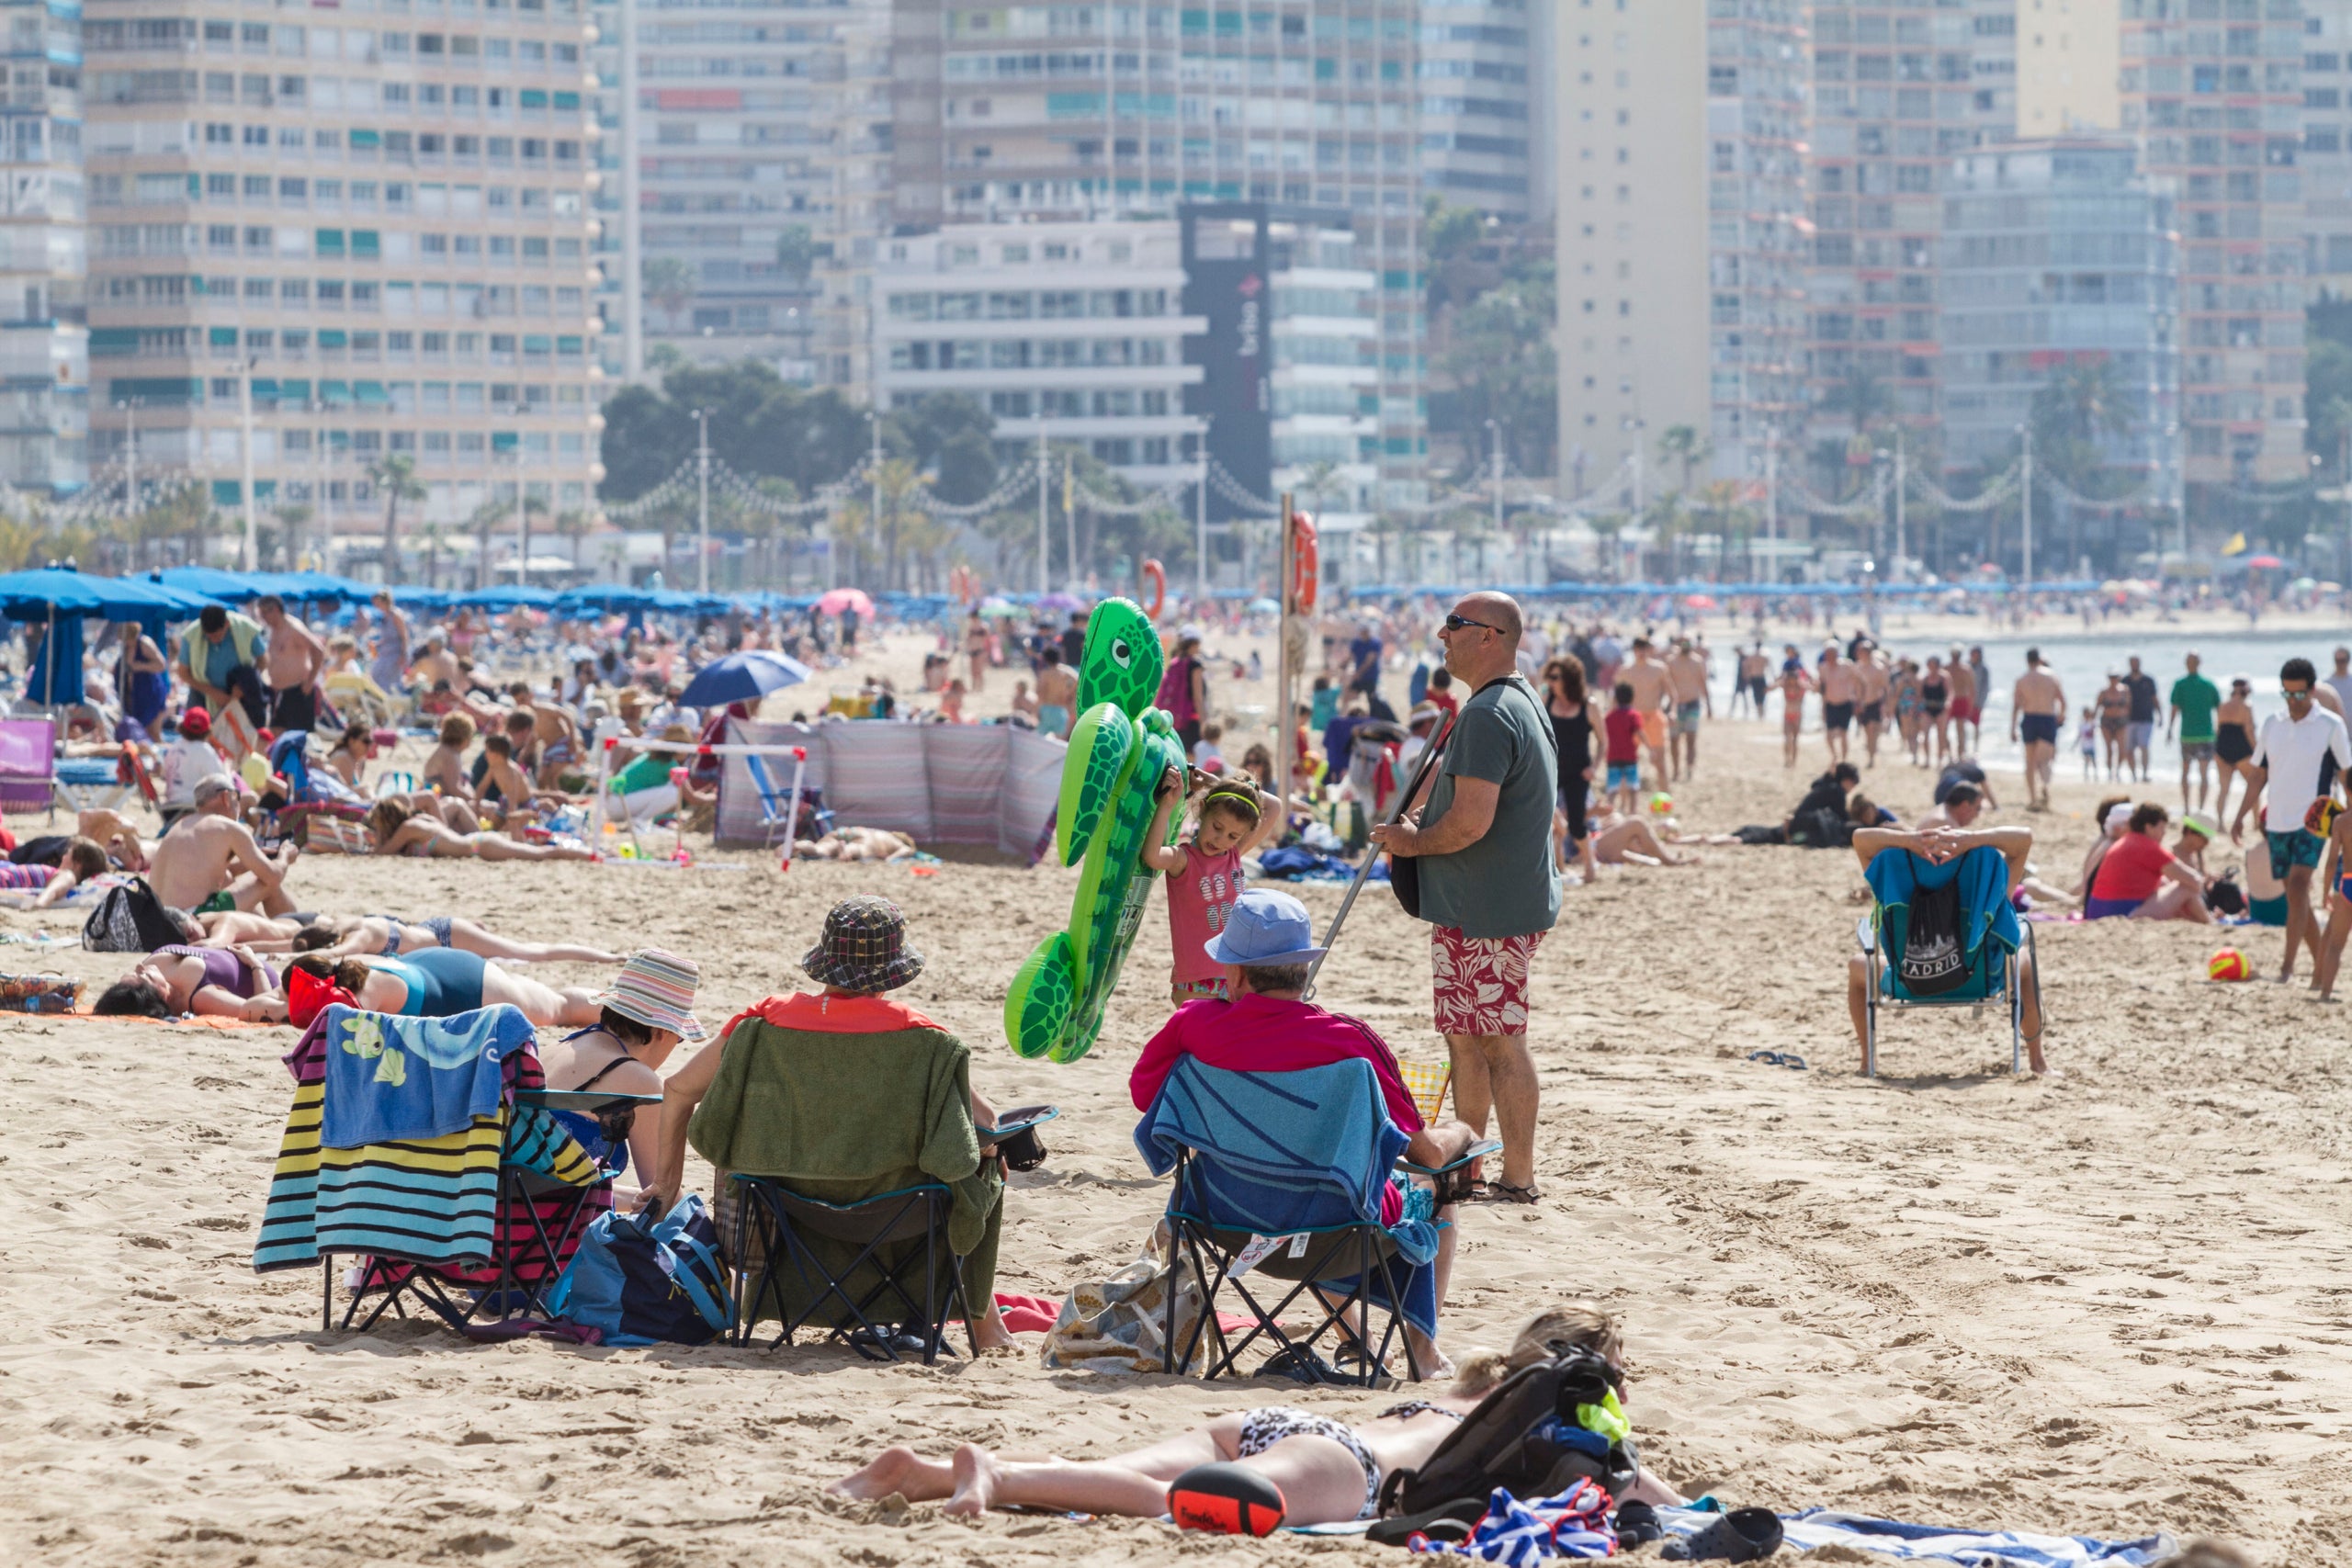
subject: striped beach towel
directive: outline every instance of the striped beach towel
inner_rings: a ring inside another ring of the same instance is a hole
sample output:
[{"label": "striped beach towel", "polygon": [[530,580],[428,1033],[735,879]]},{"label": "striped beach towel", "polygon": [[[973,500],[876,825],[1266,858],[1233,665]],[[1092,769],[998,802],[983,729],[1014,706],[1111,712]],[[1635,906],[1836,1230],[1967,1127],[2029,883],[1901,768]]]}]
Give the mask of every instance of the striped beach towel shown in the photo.
[{"label": "striped beach towel", "polygon": [[[330,1252],[363,1253],[427,1266],[439,1275],[462,1281],[474,1273],[494,1279],[499,1247],[531,1235],[534,1210],[553,1235],[560,1231],[568,1196],[560,1193],[499,1207],[501,1157],[575,1190],[597,1181],[598,1170],[577,1143],[543,1110],[512,1107],[513,1091],[545,1085],[534,1047],[527,1045],[504,1058],[506,1096],[497,1111],[445,1137],[379,1142],[347,1149],[322,1149],[320,1138],[325,1088],[326,1015],[322,1012],[284,1060],[298,1087],[279,1150],[254,1258],[256,1272],[308,1266]],[[590,1201],[599,1207],[609,1204],[609,1191],[599,1191]]]}]

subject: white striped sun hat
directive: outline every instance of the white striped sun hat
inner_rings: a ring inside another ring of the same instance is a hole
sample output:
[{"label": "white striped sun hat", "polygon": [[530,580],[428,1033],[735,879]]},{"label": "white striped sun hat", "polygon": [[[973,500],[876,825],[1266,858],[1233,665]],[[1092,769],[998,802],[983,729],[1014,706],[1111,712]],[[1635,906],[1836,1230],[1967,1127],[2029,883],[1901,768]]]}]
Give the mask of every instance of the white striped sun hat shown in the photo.
[{"label": "white striped sun hat", "polygon": [[643,949],[628,959],[610,987],[594,998],[599,1004],[650,1028],[669,1030],[688,1040],[700,1040],[706,1032],[691,1012],[698,983],[699,966],[695,962],[661,949]]}]

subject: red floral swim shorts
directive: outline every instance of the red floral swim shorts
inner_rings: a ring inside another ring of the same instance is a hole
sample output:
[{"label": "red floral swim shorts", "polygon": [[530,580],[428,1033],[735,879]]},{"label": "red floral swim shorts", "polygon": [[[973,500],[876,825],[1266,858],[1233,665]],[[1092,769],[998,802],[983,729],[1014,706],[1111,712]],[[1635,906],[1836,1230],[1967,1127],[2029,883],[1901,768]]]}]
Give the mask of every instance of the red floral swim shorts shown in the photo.
[{"label": "red floral swim shorts", "polygon": [[1431,941],[1434,1026],[1440,1033],[1464,1035],[1524,1035],[1528,1026],[1528,984],[1532,956],[1546,933],[1541,931],[1502,938],[1468,938],[1458,928],[1432,925]]}]

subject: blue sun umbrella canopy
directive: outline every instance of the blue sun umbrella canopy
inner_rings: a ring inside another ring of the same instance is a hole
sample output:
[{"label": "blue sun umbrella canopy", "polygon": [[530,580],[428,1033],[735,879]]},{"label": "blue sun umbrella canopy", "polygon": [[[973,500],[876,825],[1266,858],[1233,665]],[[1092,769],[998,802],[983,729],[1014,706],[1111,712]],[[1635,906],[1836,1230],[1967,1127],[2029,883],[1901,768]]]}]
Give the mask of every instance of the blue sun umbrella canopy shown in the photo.
[{"label": "blue sun umbrella canopy", "polygon": [[90,617],[139,625],[161,642],[166,620],[187,620],[212,600],[203,595],[134,578],[116,578],[52,568],[0,574],[0,613],[12,619],[40,624],[43,628],[27,683],[28,699],[51,705],[83,701],[82,677],[85,651],[84,620]]},{"label": "blue sun umbrella canopy", "polygon": [[679,698],[683,705],[704,709],[718,707],[736,702],[754,702],[768,693],[808,681],[811,671],[797,660],[772,649],[750,649],[729,654],[704,667],[694,677]]}]

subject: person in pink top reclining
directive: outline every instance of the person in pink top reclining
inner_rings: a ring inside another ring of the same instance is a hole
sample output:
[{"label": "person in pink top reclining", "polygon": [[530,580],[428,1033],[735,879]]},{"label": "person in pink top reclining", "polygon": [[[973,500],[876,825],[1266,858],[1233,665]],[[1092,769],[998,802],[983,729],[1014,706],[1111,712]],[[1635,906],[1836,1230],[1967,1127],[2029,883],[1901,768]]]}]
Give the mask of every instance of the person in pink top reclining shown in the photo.
[{"label": "person in pink top reclining", "polygon": [[[1367,1023],[1304,1001],[1313,964],[1326,950],[1313,944],[1312,919],[1301,902],[1288,893],[1253,888],[1235,901],[1222,931],[1204,945],[1206,953],[1224,968],[1230,1001],[1205,998],[1183,1003],[1146,1045],[1130,1075],[1131,1099],[1138,1111],[1149,1110],[1180,1056],[1190,1055],[1212,1068],[1276,1074],[1360,1058],[1371,1063],[1381,1087],[1390,1119],[1409,1138],[1403,1159],[1426,1168],[1442,1168],[1469,1152],[1476,1138],[1472,1127],[1456,1120],[1426,1125],[1390,1047]],[[1445,1222],[1435,1266],[1436,1296],[1442,1311],[1445,1301],[1457,1231]],[[1383,1193],[1382,1220],[1392,1224],[1401,1216],[1402,1201],[1392,1187]],[[1436,1356],[1434,1344],[1421,1343],[1415,1349],[1425,1366]],[[1453,1204],[1437,1210],[1441,1223],[1453,1220]]]}]

